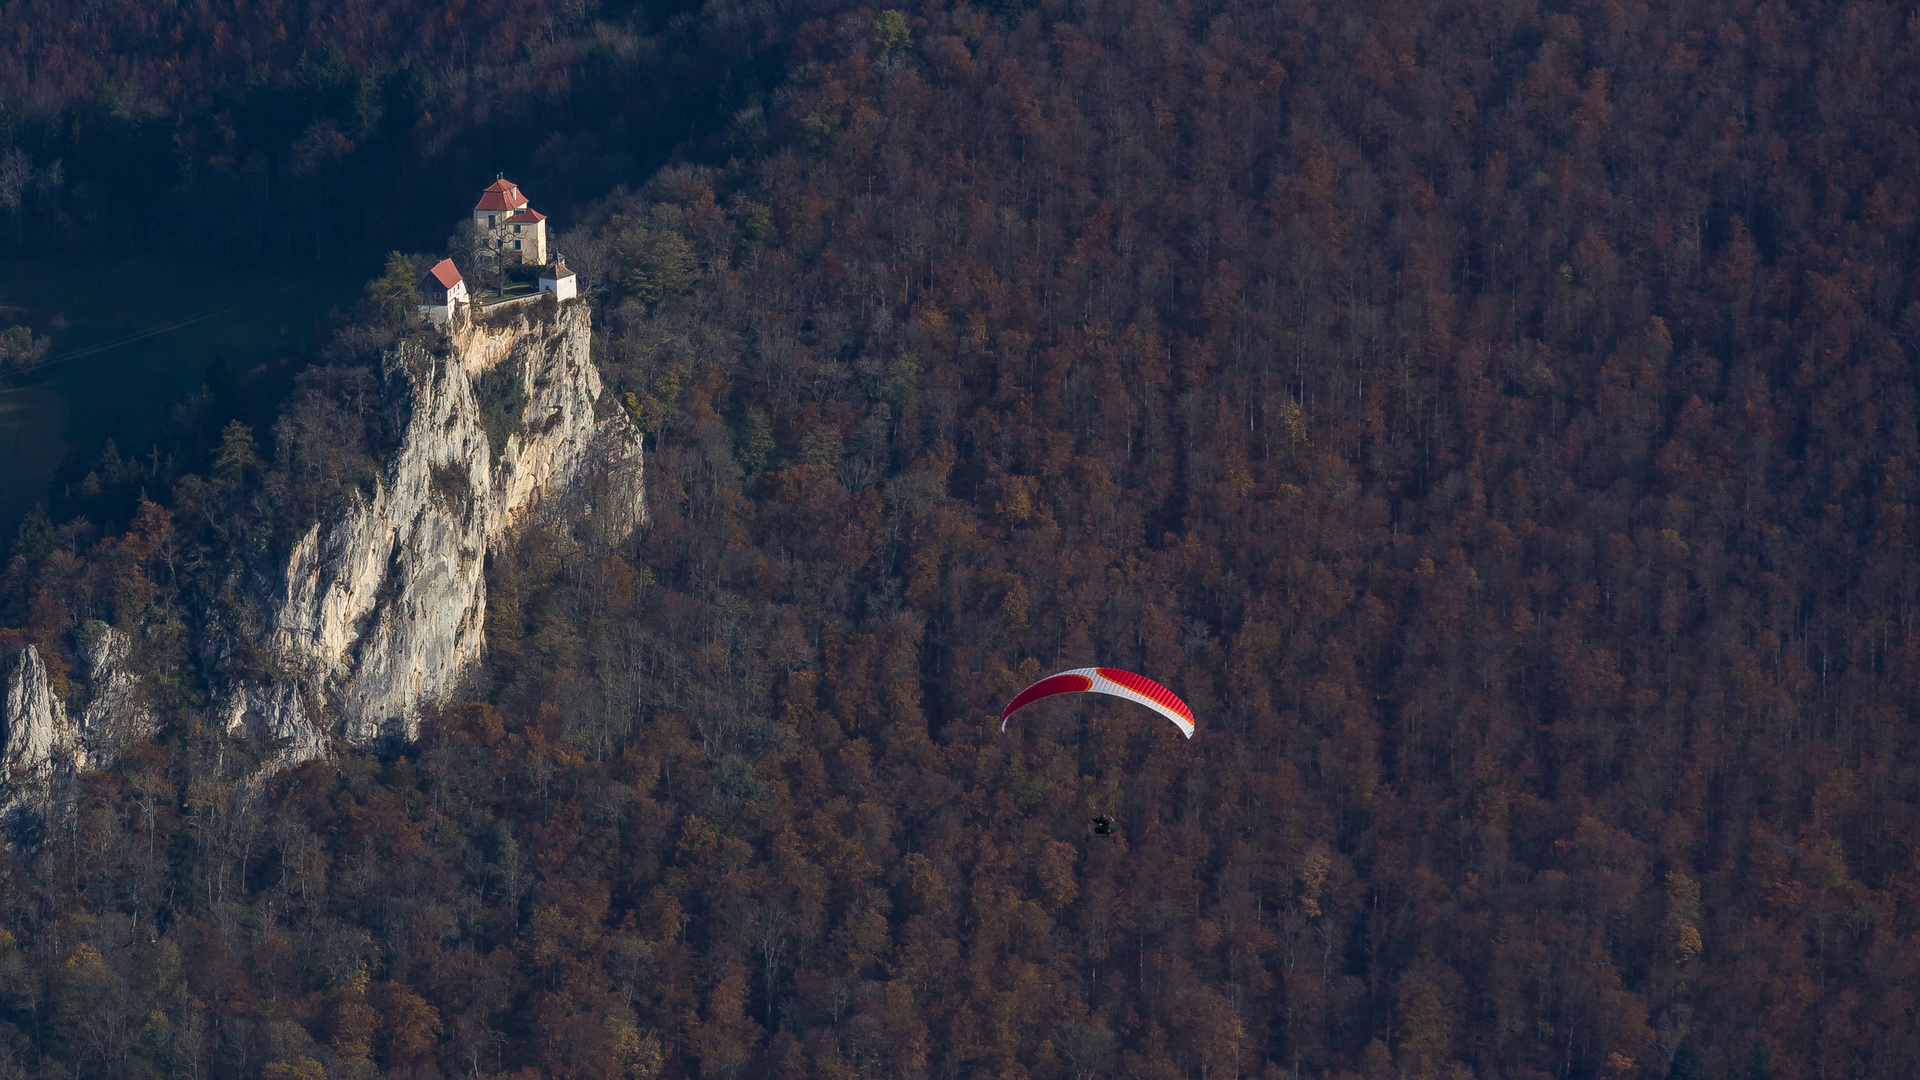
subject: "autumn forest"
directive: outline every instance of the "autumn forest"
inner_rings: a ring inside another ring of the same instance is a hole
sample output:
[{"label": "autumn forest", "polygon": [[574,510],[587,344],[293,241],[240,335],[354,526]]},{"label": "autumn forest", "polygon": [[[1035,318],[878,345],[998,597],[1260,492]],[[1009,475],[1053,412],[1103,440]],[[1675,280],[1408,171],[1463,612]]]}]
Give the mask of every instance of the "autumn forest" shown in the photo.
[{"label": "autumn forest", "polygon": [[[1352,0],[993,0],[873,9],[824,0],[655,8],[607,2],[0,1],[0,249],[188,242],[230,258],[431,254],[478,187],[506,168],[547,204],[594,307],[595,363],[646,439],[647,527],[621,540],[587,522],[534,521],[488,558],[484,669],[410,741],[259,775],[268,748],[229,736],[211,712],[214,686],[273,665],[248,632],[295,535],[373,482],[400,421],[378,354],[409,329],[376,283],[257,431],[188,401],[169,453],[101,460],[7,541],[0,656],[35,644],[57,689],[78,684],[81,627],[96,619],[132,635],[161,735],[80,784],[66,814],[15,820],[0,860],[0,1077],[365,1078],[756,1078],[1852,1080],[1920,1075],[1920,152],[1920,20],[1880,0]],[[1100,662],[1149,673],[1192,705],[1195,737],[1113,698],[1043,702],[999,731],[1001,704],[1039,675]],[[107,162],[153,156],[155,214]],[[375,213],[345,212],[391,185],[411,193]],[[218,227],[189,229],[189,209],[230,206]]]}]

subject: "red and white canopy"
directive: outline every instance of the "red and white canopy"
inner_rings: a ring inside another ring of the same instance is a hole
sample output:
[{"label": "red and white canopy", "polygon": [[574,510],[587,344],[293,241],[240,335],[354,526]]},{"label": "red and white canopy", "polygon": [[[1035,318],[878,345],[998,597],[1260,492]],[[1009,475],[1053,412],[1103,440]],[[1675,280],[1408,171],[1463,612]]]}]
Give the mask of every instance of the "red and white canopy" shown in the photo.
[{"label": "red and white canopy", "polygon": [[1129,700],[1155,710],[1175,724],[1189,739],[1194,735],[1195,723],[1191,710],[1179,697],[1160,684],[1136,673],[1114,668],[1088,667],[1061,672],[1038,681],[1021,692],[1002,711],[1002,731],[1013,713],[1033,702],[1044,698],[1067,693],[1101,693]]}]

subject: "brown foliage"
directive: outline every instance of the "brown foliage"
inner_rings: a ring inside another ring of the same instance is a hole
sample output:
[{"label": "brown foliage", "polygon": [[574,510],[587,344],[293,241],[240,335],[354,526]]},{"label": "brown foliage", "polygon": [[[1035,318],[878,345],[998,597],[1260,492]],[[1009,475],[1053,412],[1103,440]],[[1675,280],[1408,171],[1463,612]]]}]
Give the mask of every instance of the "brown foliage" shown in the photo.
[{"label": "brown foliage", "polygon": [[[282,778],[260,816],[220,810],[222,752],[181,674],[168,757],[137,756],[89,801],[91,847],[45,856],[45,909],[166,922],[186,966],[172,1030],[199,1008],[225,1025],[175,1042],[237,1055],[241,1018],[293,1015],[338,1068],[568,1076],[1661,1076],[1675,1059],[1752,1076],[1908,1075],[1920,1061],[1906,1013],[1914,982],[1915,551],[1915,142],[1910,34],[1887,5],[1456,10],[1428,4],[1258,9],[1157,1],[1118,7],[905,10],[915,55],[872,53],[871,15],[821,18],[798,35],[764,161],[670,170],[581,228],[628,264],[601,314],[608,381],[648,421],[650,528],[620,551],[565,530],[526,530],[491,560],[487,702],[450,706],[390,760],[356,754]],[[85,550],[56,550],[8,575],[12,620],[65,671],[79,620],[163,627],[192,601],[220,613],[208,517],[185,508]],[[1192,742],[1121,703],[1051,702],[1001,734],[999,706],[1037,674],[1093,661],[1140,668],[1179,691],[1201,720]],[[176,855],[170,894],[131,870],[152,837]],[[171,770],[185,796],[156,807],[153,775]],[[16,914],[21,941],[66,923]],[[351,380],[335,372],[308,384],[327,403]]]}]

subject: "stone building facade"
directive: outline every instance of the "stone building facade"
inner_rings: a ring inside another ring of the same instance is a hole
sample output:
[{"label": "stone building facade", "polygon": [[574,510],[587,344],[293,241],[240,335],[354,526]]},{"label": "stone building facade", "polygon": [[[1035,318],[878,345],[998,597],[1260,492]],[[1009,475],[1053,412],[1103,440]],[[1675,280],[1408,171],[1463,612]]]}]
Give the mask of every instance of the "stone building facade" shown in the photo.
[{"label": "stone building facade", "polygon": [[533,209],[515,184],[501,177],[485,189],[473,211],[475,224],[490,241],[502,264],[546,265],[549,261],[545,215]]}]

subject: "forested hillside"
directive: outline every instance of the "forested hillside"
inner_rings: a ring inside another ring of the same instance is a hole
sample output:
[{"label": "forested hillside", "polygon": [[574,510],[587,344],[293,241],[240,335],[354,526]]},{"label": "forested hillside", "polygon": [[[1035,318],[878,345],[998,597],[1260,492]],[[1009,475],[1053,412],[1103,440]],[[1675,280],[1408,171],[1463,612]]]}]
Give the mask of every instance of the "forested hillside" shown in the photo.
[{"label": "forested hillside", "polygon": [[[0,870],[0,1071],[19,1076],[402,1077],[1367,1077],[1821,1080],[1920,1073],[1916,527],[1920,25],[1891,3],[1490,5],[1059,0],[1034,6],[754,11],[787,43],[760,137],[606,197],[567,222],[559,242],[594,293],[602,370],[648,434],[648,528],[611,548],[590,528],[528,527],[490,560],[486,673],[411,744],[347,752],[252,785],[259,747],[226,738],[206,713],[213,680],[258,664],[232,631],[265,586],[249,567],[376,471],[393,421],[353,348],[309,373],[273,431],[230,430],[212,473],[148,492],[125,536],[23,532],[0,589],[0,656],[33,641],[63,688],[87,618],[134,632],[164,735],[85,784],[76,810],[17,837]],[[1195,738],[1118,701],[1034,706],[1001,734],[999,706],[1037,674],[1097,662],[1144,670],[1192,704]]]},{"label": "forested hillside", "polygon": [[447,212],[472,199],[475,179],[505,168],[536,187],[549,212],[641,180],[677,145],[690,142],[723,156],[733,113],[742,116],[733,141],[752,138],[770,64],[784,37],[781,20],[759,27],[726,6],[706,12],[677,0],[458,0],[438,5],[376,0],[204,0],[166,4],[151,0],[2,0],[0,45],[0,255],[54,250],[163,252],[170,258],[268,259],[296,264],[379,255],[390,247],[435,244],[445,233]]}]

